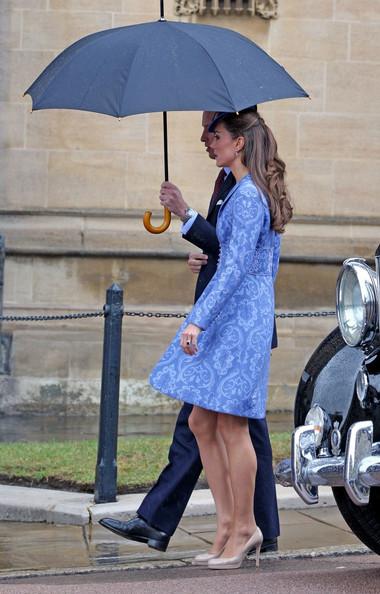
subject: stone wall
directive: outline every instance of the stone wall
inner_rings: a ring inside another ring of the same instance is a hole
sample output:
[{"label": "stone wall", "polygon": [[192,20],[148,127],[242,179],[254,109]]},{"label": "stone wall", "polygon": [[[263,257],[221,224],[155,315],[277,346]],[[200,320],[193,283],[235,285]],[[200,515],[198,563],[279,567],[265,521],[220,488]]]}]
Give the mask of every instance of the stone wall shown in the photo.
[{"label": "stone wall", "polygon": [[[115,280],[124,286],[128,308],[184,310],[192,301],[194,280],[186,270],[185,257],[189,247],[180,238],[176,221],[164,235],[148,235],[142,227],[141,214],[146,207],[156,210],[158,189],[163,176],[161,114],[134,115],[121,121],[97,114],[65,111],[30,112],[31,100],[21,94],[59,51],[80,37],[97,30],[158,19],[159,0],[0,0],[0,233],[6,237],[7,253],[5,276],[5,313],[87,309],[102,307],[106,288]],[[310,94],[312,100],[289,100],[263,105],[262,112],[278,139],[279,151],[288,166],[288,179],[295,206],[295,217],[283,239],[283,261],[277,284],[277,308],[331,308],[334,303],[334,284],[341,260],[352,255],[371,256],[377,244],[380,219],[377,205],[380,176],[380,143],[378,105],[380,86],[380,3],[376,0],[279,0],[277,19],[230,15],[186,17],[191,21],[230,27],[250,37],[281,62]],[[12,411],[45,409],[48,403],[63,413],[78,403],[96,402],[98,396],[99,354],[102,327],[94,322],[88,325],[7,325],[6,330],[13,338],[10,376],[3,377],[0,410]],[[169,118],[170,179],[180,185],[189,204],[205,213],[216,170],[199,145],[200,113],[170,113]],[[273,355],[270,404],[280,408],[288,408],[304,362],[335,320],[279,321],[280,347]],[[135,405],[146,392],[144,380],[148,369],[175,328],[168,323],[151,324],[138,320],[129,335],[126,331],[126,362],[123,371],[123,392]],[[174,2],[166,0],[166,17],[173,18]]]},{"label": "stone wall", "polygon": [[[99,408],[100,381],[102,354],[102,320],[36,324],[30,325],[17,323],[8,327],[13,335],[12,360],[12,375],[0,376],[0,413],[15,414],[35,413],[62,414],[95,414]],[[126,318],[123,323],[122,367],[120,398],[120,409],[122,413],[153,412],[167,412],[178,408],[178,402],[158,394],[147,384],[146,379],[154,363],[163,352],[182,321],[177,319]],[[273,351],[269,389],[268,410],[291,410],[297,385],[307,359],[316,346],[335,325],[335,318],[322,318],[314,319],[304,318],[300,319],[280,319],[277,323],[280,347]],[[173,311],[173,307],[161,309],[165,311]]]},{"label": "stone wall", "polygon": [[[127,217],[131,210],[157,206],[157,189],[162,177],[161,114],[134,116],[122,121],[98,114],[64,111],[30,112],[31,99],[22,97],[22,93],[51,59],[66,46],[83,35],[99,30],[158,18],[158,0],[2,0],[0,12],[2,39],[0,67],[1,211],[35,211],[104,209],[119,218],[121,210]],[[279,60],[310,93],[312,100],[298,99],[267,103],[262,109],[278,140],[280,152],[288,164],[290,183],[298,216],[341,217],[370,217],[376,214],[375,201],[379,178],[380,149],[378,104],[380,64],[378,39],[380,30],[380,4],[375,0],[360,2],[353,0],[283,0],[279,5],[279,19],[267,21],[256,17],[221,16],[192,17],[193,21],[231,27],[252,38]],[[195,207],[204,210],[216,167],[204,157],[198,140],[199,113],[174,113],[169,115],[171,178],[183,188],[187,198]],[[149,248],[158,249],[160,238],[149,237]],[[172,17],[173,3],[166,0],[167,17]],[[196,186],[191,182],[194,170],[198,173]],[[142,242],[147,236],[141,230]]]}]

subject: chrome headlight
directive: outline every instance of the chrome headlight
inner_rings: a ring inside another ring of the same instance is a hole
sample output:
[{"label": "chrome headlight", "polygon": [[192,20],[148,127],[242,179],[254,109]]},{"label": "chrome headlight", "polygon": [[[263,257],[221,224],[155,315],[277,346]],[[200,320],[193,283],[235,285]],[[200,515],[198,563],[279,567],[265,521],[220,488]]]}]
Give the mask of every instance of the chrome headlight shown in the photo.
[{"label": "chrome headlight", "polygon": [[314,430],[316,447],[320,447],[325,432],[326,426],[326,415],[323,409],[318,405],[316,404],[311,407],[306,416],[304,424],[307,425],[312,425]]},{"label": "chrome headlight", "polygon": [[373,270],[367,265],[363,259],[349,259],[344,262],[337,281],[336,298],[336,304],[338,321],[341,333],[344,340],[349,346],[362,346],[371,342],[374,337],[378,323],[377,286],[376,276]]},{"label": "chrome headlight", "polygon": [[358,398],[361,404],[363,404],[366,398],[369,386],[369,379],[367,370],[363,366],[359,371],[356,380],[355,384],[356,392]]}]

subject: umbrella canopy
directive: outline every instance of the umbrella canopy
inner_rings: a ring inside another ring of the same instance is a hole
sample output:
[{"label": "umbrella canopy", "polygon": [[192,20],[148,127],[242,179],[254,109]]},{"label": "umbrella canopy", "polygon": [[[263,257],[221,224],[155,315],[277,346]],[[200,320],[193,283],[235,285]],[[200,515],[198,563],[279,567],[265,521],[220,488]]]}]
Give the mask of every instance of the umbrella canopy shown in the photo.
[{"label": "umbrella canopy", "polygon": [[220,111],[239,111],[254,104],[292,97],[304,97],[308,95],[284,69],[256,44],[240,34],[226,28],[161,20],[152,22],[106,30],[82,38],[62,52],[41,74],[25,93],[31,94],[34,110],[55,108],[76,109],[101,113],[119,117],[148,112],[193,110]]},{"label": "umbrella canopy", "polygon": [[[168,180],[167,127],[166,112],[188,110],[235,112],[255,104],[274,100],[309,96],[284,69],[258,46],[247,38],[229,29],[212,26],[178,22],[168,22],[163,17],[163,1],[161,1],[161,17],[159,21],[111,29],[95,33],[78,40],[54,59],[26,91],[32,98],[33,110],[60,108],[89,111],[120,117],[136,114],[163,111],[164,115],[164,158],[165,180]],[[158,227],[153,227],[150,222],[152,212],[146,211],[144,217],[144,225],[151,233],[161,233],[169,227],[171,216],[169,210],[164,208],[164,223]]]}]

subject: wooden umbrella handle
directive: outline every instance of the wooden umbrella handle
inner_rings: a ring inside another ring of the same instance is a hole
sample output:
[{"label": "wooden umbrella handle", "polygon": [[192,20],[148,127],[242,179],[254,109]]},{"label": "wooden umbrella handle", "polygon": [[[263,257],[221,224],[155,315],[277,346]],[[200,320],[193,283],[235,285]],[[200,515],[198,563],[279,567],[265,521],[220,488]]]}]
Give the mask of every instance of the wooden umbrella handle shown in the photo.
[{"label": "wooden umbrella handle", "polygon": [[[145,211],[143,218],[143,222],[145,229],[149,232],[153,234],[158,234],[162,233],[166,231],[170,225],[171,221],[171,212],[164,206],[164,220],[162,224],[158,227],[154,227],[151,223],[152,211]],[[167,121],[167,113],[166,110],[163,114],[163,130],[164,152],[164,167],[165,181],[169,181],[168,160],[168,144]],[[163,20],[163,0],[161,2],[161,17]]]},{"label": "wooden umbrella handle", "polygon": [[154,227],[151,223],[152,211],[145,211],[143,218],[143,223],[146,230],[154,234],[158,234],[162,233],[167,230],[170,225],[171,219],[171,212],[164,206],[164,220],[162,224],[158,227]]}]

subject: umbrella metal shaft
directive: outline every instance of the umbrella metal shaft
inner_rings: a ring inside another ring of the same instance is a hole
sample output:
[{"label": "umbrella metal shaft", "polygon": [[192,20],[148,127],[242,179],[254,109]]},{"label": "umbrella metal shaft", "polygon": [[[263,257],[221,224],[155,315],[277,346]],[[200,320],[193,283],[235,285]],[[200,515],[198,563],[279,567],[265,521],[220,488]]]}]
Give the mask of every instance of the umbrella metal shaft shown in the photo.
[{"label": "umbrella metal shaft", "polygon": [[163,131],[164,153],[164,177],[165,181],[169,181],[168,162],[168,143],[167,122],[167,111],[163,112]]},{"label": "umbrella metal shaft", "polygon": [[[143,223],[145,228],[151,233],[155,234],[164,232],[169,226],[171,221],[171,213],[167,207],[164,207],[164,219],[163,223],[159,227],[154,227],[151,223],[152,211],[145,211],[143,219]],[[165,181],[169,181],[168,160],[168,144],[167,121],[167,113],[165,110],[163,113],[163,130],[164,152],[164,175]]]}]

